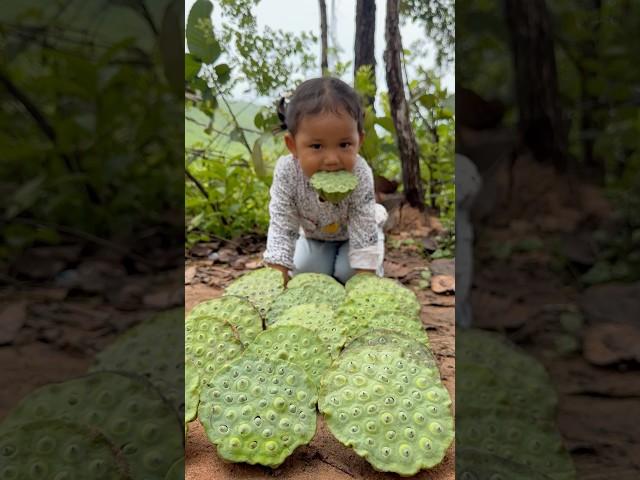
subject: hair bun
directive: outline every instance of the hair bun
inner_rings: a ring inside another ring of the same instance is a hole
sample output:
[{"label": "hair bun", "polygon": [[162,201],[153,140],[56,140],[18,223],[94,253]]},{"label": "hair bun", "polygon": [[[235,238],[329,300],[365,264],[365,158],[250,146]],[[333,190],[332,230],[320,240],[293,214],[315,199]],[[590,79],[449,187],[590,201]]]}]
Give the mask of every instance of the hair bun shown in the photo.
[{"label": "hair bun", "polygon": [[280,127],[282,131],[286,131],[287,130],[286,119],[286,110],[285,97],[281,97],[278,103],[277,108],[277,113],[278,117],[280,120]]}]

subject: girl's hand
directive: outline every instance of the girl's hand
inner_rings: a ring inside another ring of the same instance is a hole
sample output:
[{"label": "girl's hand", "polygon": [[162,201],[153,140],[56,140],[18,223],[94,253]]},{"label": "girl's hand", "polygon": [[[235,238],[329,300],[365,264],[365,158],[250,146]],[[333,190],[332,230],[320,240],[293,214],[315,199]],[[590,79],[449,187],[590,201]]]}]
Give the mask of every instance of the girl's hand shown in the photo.
[{"label": "girl's hand", "polygon": [[286,288],[289,278],[288,272],[289,272],[288,268],[281,265],[267,263],[266,265],[267,267],[275,269],[281,272],[282,272],[284,285]]}]

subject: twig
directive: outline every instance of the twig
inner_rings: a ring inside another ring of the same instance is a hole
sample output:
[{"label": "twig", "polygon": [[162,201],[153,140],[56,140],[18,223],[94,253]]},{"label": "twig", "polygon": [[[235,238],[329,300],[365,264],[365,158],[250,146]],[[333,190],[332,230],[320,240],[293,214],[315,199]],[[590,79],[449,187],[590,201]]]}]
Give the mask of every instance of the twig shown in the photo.
[{"label": "twig", "polygon": [[207,201],[213,212],[220,215],[221,222],[226,226],[229,224],[225,217],[221,213],[217,205],[211,201],[208,193],[204,187],[191,173],[187,167],[185,167],[185,174],[189,180],[191,180],[197,188]]}]

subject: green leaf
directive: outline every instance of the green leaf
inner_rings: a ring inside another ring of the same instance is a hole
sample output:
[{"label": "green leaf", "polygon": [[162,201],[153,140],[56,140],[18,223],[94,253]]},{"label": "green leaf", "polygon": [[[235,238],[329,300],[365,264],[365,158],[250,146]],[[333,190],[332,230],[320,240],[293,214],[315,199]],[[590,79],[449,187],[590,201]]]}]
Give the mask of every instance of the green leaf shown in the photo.
[{"label": "green leaf", "polygon": [[261,179],[265,178],[267,174],[267,170],[263,159],[262,146],[263,141],[270,137],[270,134],[264,134],[258,137],[254,143],[252,151],[252,160],[256,175]]},{"label": "green leaf", "polygon": [[435,107],[437,103],[437,99],[435,95],[433,94],[424,94],[419,97],[419,101],[423,106],[427,108],[431,108]]},{"label": "green leaf", "polygon": [[224,84],[228,82],[230,78],[230,67],[226,64],[219,64],[215,66],[215,70],[218,82],[223,85]]},{"label": "green leaf", "polygon": [[197,0],[194,4],[189,13],[186,32],[187,43],[190,53],[200,60],[205,63],[212,63],[217,59],[221,52],[221,48],[219,43],[214,36],[211,15],[213,8],[212,3],[208,0]]},{"label": "green leaf", "polygon": [[384,117],[377,117],[375,121],[375,123],[379,125],[392,134],[395,133],[395,127],[391,118],[386,116]]},{"label": "green leaf", "polygon": [[196,59],[192,54],[186,53],[185,56],[185,81],[188,81],[192,79],[197,75],[200,70],[202,65],[200,61]]},{"label": "green leaf", "polygon": [[184,21],[182,15],[183,9],[182,2],[178,0],[173,0],[167,7],[164,14],[158,40],[160,47],[162,58],[164,73],[170,85],[172,90],[178,97],[183,95],[184,83],[180,73],[182,61],[182,47],[183,29]]}]

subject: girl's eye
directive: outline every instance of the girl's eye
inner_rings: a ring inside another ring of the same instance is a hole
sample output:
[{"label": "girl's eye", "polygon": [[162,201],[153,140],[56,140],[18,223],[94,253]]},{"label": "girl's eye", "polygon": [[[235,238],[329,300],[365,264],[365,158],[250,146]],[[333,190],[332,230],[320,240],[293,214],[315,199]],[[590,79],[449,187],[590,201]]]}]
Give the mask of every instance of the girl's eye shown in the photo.
[{"label": "girl's eye", "polygon": [[309,146],[313,149],[316,149],[317,150],[321,148],[321,145],[319,144],[313,144]]},{"label": "girl's eye", "polygon": [[347,148],[351,146],[351,143],[347,142],[344,142],[340,144],[341,148]]}]

